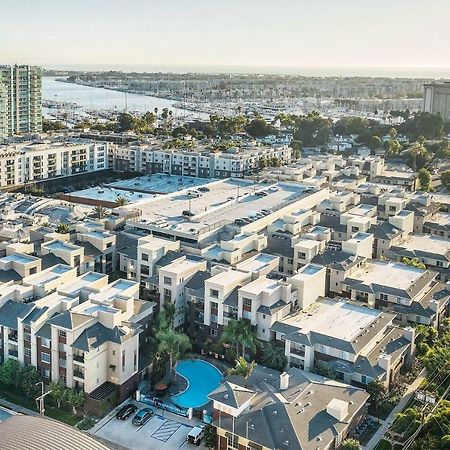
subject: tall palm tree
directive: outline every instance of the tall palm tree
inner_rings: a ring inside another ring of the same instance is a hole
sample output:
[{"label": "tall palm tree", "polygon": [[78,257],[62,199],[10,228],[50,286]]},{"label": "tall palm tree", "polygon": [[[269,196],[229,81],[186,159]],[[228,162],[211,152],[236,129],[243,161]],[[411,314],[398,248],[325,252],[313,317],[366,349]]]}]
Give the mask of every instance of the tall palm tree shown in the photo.
[{"label": "tall palm tree", "polygon": [[174,325],[174,321],[176,314],[176,307],[174,303],[167,301],[166,301],[163,306],[163,311],[166,320],[169,325],[172,326]]},{"label": "tall palm tree", "polygon": [[100,205],[96,205],[94,209],[94,211],[97,215],[99,219],[102,219],[106,213],[106,208]]},{"label": "tall palm tree", "polygon": [[115,201],[115,205],[118,207],[124,206],[128,204],[129,202],[129,200],[125,197],[121,195],[117,197]]},{"label": "tall palm tree", "polygon": [[224,329],[221,339],[222,343],[227,343],[236,347],[236,355],[239,356],[245,357],[245,352],[248,347],[254,353],[256,350],[256,345],[257,339],[256,334],[249,321],[243,318],[236,320],[231,320]]},{"label": "tall palm tree", "polygon": [[268,343],[264,348],[263,355],[263,363],[267,366],[276,370],[282,371],[286,367],[287,361],[285,354],[284,348],[279,346],[272,343]]},{"label": "tall palm tree", "polygon": [[191,348],[191,344],[188,336],[177,332],[170,328],[162,329],[157,332],[156,337],[158,344],[157,350],[158,352],[167,354],[169,359],[169,378],[172,378],[176,362],[182,358]]},{"label": "tall palm tree", "polygon": [[247,382],[253,371],[257,363],[254,361],[249,362],[242,357],[239,357],[235,362],[235,367],[228,369],[228,375],[237,375],[243,377],[245,386],[247,386]]}]

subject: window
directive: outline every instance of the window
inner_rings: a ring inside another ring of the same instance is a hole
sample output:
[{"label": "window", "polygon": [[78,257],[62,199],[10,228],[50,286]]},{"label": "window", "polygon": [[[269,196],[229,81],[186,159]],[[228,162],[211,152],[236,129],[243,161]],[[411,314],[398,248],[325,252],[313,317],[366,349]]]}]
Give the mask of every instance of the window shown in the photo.
[{"label": "window", "polygon": [[149,259],[149,255],[144,253],[142,253],[142,260],[144,261],[148,261]]},{"label": "window", "polygon": [[58,330],[58,334],[60,337],[64,337],[65,339],[66,335],[66,332],[63,330]]},{"label": "window", "polygon": [[50,339],[45,338],[41,338],[41,343],[42,347],[50,348],[51,344],[51,343]]},{"label": "window", "polygon": [[436,261],[436,266],[439,267],[443,267],[444,265],[443,261]]},{"label": "window", "polygon": [[169,286],[172,285],[172,279],[170,277],[166,277],[165,275],[164,280],[164,284],[169,285]]},{"label": "window", "polygon": [[141,275],[148,275],[150,274],[149,269],[149,267],[144,265],[141,265]]},{"label": "window", "polygon": [[125,370],[125,363],[126,361],[125,350],[122,350],[122,372],[126,371]]},{"label": "window", "polygon": [[219,293],[218,290],[214,289],[210,289],[210,296],[214,298],[218,298],[219,297]]},{"label": "window", "polygon": [[306,257],[306,253],[302,252],[298,252],[298,258],[303,259],[307,258]]},{"label": "window", "polygon": [[243,301],[243,310],[246,311],[251,312],[252,308],[252,301],[253,300],[244,298]]},{"label": "window", "polygon": [[135,348],[133,357],[134,365],[134,369],[136,372],[137,368],[137,352]]},{"label": "window", "polygon": [[227,450],[234,450],[239,448],[239,440],[237,435],[231,435],[227,437]]},{"label": "window", "polygon": [[352,232],[358,232],[359,230],[359,228],[354,226],[352,226]]},{"label": "window", "polygon": [[51,358],[50,354],[46,353],[41,353],[41,361],[44,363],[50,364],[51,362]]},{"label": "window", "polygon": [[380,296],[380,300],[384,301],[388,301],[388,295],[381,293]]},{"label": "window", "polygon": [[29,348],[25,348],[24,351],[25,356],[27,357],[31,357],[31,349]]},{"label": "window", "polygon": [[363,375],[361,377],[361,381],[363,384],[367,384],[367,377]]}]

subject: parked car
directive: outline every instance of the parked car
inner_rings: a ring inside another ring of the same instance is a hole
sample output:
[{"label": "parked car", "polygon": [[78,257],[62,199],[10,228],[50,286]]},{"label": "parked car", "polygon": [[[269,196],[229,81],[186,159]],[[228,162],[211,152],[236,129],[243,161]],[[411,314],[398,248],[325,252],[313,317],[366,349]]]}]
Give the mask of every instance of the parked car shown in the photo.
[{"label": "parked car", "polygon": [[207,187],[202,186],[204,187],[200,187],[199,186],[198,191],[203,192],[208,192],[211,190]]},{"label": "parked car", "polygon": [[242,219],[238,219],[240,218],[236,219],[235,218],[234,224],[239,226],[243,226],[248,224],[248,222],[247,222]]},{"label": "parked car", "polygon": [[144,425],[153,417],[154,413],[152,409],[150,408],[144,408],[142,409],[136,413],[132,420],[133,425],[138,426],[142,426]]},{"label": "parked car", "polygon": [[187,196],[188,195],[192,197],[196,197],[195,198],[201,197],[201,193],[197,191],[193,190],[191,190],[187,192]]},{"label": "parked car", "polygon": [[187,439],[188,443],[195,444],[199,446],[204,436],[204,428],[198,426],[191,429],[187,436]]},{"label": "parked car", "polygon": [[132,414],[136,412],[137,408],[138,407],[133,404],[130,403],[125,405],[116,413],[116,418],[122,420],[127,420]]},{"label": "parked car", "polygon": [[191,217],[195,215],[192,211],[187,210],[183,210],[185,211],[182,211],[182,215],[185,216]]}]

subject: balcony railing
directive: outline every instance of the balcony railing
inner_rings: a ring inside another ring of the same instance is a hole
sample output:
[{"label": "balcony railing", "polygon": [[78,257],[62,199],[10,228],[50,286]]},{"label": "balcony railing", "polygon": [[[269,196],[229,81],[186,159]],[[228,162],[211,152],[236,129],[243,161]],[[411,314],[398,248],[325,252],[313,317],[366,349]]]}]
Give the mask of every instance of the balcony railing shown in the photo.
[{"label": "balcony railing", "polygon": [[84,363],[84,355],[74,354],[73,356],[73,360],[79,362]]},{"label": "balcony railing", "polygon": [[83,372],[74,370],[73,372],[73,376],[77,378],[84,379],[84,374]]}]

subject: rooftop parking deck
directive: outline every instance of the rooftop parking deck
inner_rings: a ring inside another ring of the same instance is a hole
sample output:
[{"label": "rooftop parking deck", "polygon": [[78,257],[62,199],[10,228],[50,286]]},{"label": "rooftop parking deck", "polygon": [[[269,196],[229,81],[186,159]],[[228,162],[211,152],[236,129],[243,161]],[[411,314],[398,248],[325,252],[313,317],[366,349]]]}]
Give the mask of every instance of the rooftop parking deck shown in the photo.
[{"label": "rooftop parking deck", "polygon": [[[210,228],[221,223],[233,223],[234,219],[247,218],[247,222],[255,221],[300,199],[309,194],[305,192],[306,186],[300,184],[286,183],[266,184],[237,179],[228,179],[206,185],[209,191],[198,194],[189,195],[187,190],[146,201],[144,200],[128,207],[130,210],[139,209],[142,213],[140,221],[140,227],[152,229],[158,228],[190,234],[194,237],[206,228]],[[185,216],[189,210],[192,217]]]},{"label": "rooftop parking deck", "polygon": [[176,192],[188,188],[195,188],[210,182],[213,180],[206,178],[199,178],[183,176],[179,176],[159,174],[152,174],[126,180],[123,180],[106,185],[109,187],[127,191],[133,191],[151,194],[166,194]]}]

